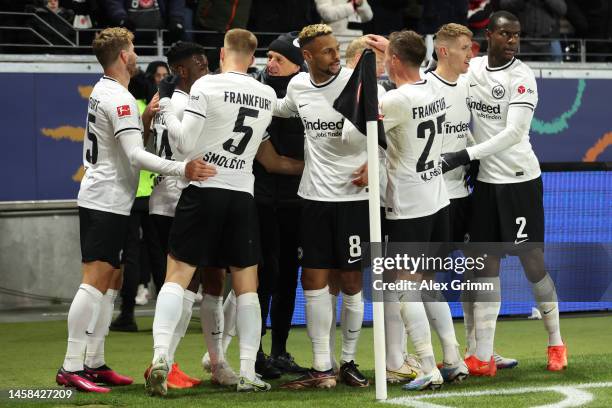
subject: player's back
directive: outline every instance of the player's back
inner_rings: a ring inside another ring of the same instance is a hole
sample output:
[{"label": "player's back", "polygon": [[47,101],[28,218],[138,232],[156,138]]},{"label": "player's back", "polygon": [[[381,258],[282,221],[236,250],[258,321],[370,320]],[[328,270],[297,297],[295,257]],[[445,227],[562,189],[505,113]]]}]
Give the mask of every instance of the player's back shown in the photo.
[{"label": "player's back", "polygon": [[203,182],[191,182],[200,187],[211,187],[222,188],[253,193],[254,177],[252,173],[253,161],[266,130],[271,120],[277,97],[272,88],[259,82],[247,74],[235,72],[228,72],[216,75],[207,75],[197,80],[191,88],[189,103],[184,113],[205,116],[204,130],[198,137],[194,150],[188,153],[188,159],[201,158],[217,168],[217,175]]},{"label": "player's back", "polygon": [[[528,66],[519,60],[514,58],[505,65],[500,67],[492,68],[488,67],[488,57],[472,58],[468,73],[470,98],[469,105],[472,113],[473,127],[473,136],[477,144],[495,137],[508,126],[507,119],[508,110],[512,105],[524,109],[535,110],[538,99],[537,87],[534,74]],[[530,143],[527,130],[518,143],[502,151],[481,159],[478,180],[490,183],[511,183],[527,181],[540,176],[539,163]]]},{"label": "player's back", "polygon": [[446,116],[446,102],[440,87],[425,79],[413,84],[405,84],[394,90],[388,92],[381,100],[381,108],[388,146],[387,151],[388,184],[387,189],[387,219],[415,218],[431,215],[450,203],[444,183],[439,159],[441,154]]},{"label": "player's back", "polygon": [[85,173],[81,183],[78,198],[78,205],[82,207],[125,215],[129,215],[134,199],[138,183],[138,169],[132,167],[121,146],[118,139],[125,132],[142,131],[142,124],[135,100],[128,90],[111,77],[103,76],[94,87],[89,99],[86,132],[84,139],[83,158]]}]

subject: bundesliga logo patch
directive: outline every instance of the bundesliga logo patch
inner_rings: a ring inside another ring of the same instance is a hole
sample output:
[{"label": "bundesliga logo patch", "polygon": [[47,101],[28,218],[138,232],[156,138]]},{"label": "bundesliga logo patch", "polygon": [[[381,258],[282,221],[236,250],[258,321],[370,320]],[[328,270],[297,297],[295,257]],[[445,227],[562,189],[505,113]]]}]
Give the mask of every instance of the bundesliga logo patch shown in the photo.
[{"label": "bundesliga logo patch", "polygon": [[119,118],[126,116],[130,116],[131,114],[130,106],[128,105],[124,105],[122,106],[118,106],[117,109],[117,113]]}]

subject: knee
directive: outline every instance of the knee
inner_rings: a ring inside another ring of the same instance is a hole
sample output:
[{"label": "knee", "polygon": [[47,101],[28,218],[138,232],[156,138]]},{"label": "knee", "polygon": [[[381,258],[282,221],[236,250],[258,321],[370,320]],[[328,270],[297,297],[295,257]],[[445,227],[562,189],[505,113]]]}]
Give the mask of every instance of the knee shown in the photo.
[{"label": "knee", "polygon": [[350,271],[352,272],[341,272],[341,288],[342,292],[348,295],[353,295],[359,293],[362,289],[362,285],[361,272]]}]

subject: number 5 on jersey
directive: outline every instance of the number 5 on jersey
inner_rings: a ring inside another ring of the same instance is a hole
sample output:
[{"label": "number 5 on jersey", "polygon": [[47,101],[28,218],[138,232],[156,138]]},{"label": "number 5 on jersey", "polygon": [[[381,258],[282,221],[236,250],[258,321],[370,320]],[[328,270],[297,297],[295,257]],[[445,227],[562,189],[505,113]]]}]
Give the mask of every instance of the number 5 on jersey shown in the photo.
[{"label": "number 5 on jersey", "polygon": [[232,132],[239,133],[244,133],[243,137],[236,142],[233,137],[223,143],[223,149],[236,155],[240,155],[244,152],[253,133],[252,127],[243,124],[246,116],[254,118],[258,117],[260,111],[253,109],[244,107],[240,107],[238,115]]},{"label": "number 5 on jersey", "polygon": [[96,164],[98,156],[98,144],[96,135],[92,131],[91,133],[90,124],[96,124],[96,118],[94,114],[88,112],[88,117],[86,130],[87,138],[91,143],[91,148],[86,149],[85,158],[88,162],[92,164]]}]

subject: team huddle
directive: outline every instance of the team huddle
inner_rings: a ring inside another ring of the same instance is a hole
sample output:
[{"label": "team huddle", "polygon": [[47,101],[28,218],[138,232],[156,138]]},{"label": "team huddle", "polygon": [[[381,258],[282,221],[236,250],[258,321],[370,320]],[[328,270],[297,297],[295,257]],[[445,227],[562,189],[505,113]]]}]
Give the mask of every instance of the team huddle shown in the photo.
[{"label": "team huddle", "polygon": [[[127,86],[137,64],[130,31],[119,28],[106,29],[97,34],[92,47],[106,75],[94,86],[89,102],[84,154],[85,173],[78,196],[83,279],[68,313],[68,348],[56,383],[91,392],[107,392],[111,389],[98,384],[123,385],[134,382],[105,365],[104,346],[117,292],[121,286],[120,255],[141,167],[159,174],[149,205],[168,255],[165,282],[158,294],[153,325],[154,354],[145,375],[148,394],[166,396],[169,376],[176,368],[173,355],[188,326],[196,290],[201,282],[205,295],[200,312],[208,352],[203,362],[215,384],[235,387],[237,391],[267,391],[272,387],[257,374],[254,366],[260,345],[262,320],[257,290],[262,241],[254,195],[254,160],[277,174],[302,175],[297,193],[301,197],[300,246],[301,282],[306,302],[307,333],[312,343],[312,367],[280,387],[291,389],[336,387],[337,380],[354,387],[368,387],[369,381],[358,368],[356,352],[363,319],[362,242],[369,242],[366,138],[332,106],[351,78],[352,69],[364,48],[372,48],[390,80],[379,86],[379,108],[388,147],[380,149],[382,234],[390,242],[435,243],[471,241],[507,243],[506,250],[487,257],[482,270],[465,278],[492,284],[493,293],[462,293],[467,344],[465,354],[460,353],[448,304],[439,291],[384,292],[387,381],[411,390],[432,389],[473,376],[496,376],[496,369],[516,366],[518,361],[497,355],[494,350],[495,325],[500,309],[500,258],[507,254],[519,256],[548,333],[548,370],[557,371],[567,367],[567,350],[561,338],[555,286],[543,263],[544,211],[539,163],[530,145],[528,132],[538,98],[535,76],[529,67],[516,58],[521,28],[514,14],[499,12],[492,14],[487,32],[488,55],[472,58],[472,32],[466,27],[453,23],[442,26],[434,37],[438,65],[422,75],[420,68],[427,54],[423,38],[413,31],[394,32],[387,38],[371,34],[355,41],[347,49],[358,55],[341,67],[338,42],[327,24],[304,26],[297,41],[308,71],[294,74],[282,99],[273,88],[246,74],[253,61],[258,39],[246,29],[228,30],[220,56],[221,73],[209,75],[202,46],[178,42],[167,53],[172,75],[159,83],[159,92],[141,117]],[[304,162],[283,156],[269,148],[268,129],[273,117],[301,119],[304,129]],[[225,359],[227,332],[238,334],[240,366],[236,373]],[[336,296],[342,291],[342,353],[338,362],[335,355]],[[223,298],[226,271],[231,274],[233,318],[224,317]],[[433,273],[397,271],[394,280],[434,281]],[[432,345],[430,326],[439,335],[443,352],[442,363],[437,365]],[[142,135],[153,138],[156,155],[145,151]],[[406,353],[408,338],[416,355]]]}]

